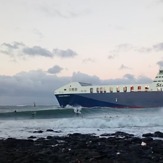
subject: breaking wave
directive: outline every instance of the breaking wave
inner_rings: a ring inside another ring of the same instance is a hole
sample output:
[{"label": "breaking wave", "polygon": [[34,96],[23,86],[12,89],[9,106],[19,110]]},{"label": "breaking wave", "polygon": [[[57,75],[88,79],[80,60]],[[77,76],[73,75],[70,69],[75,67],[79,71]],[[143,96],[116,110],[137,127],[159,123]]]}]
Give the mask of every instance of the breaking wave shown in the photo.
[{"label": "breaking wave", "polygon": [[100,133],[120,131],[129,132],[137,134],[145,132],[163,131],[163,108],[156,108],[136,109],[132,109],[124,108],[126,109],[106,108],[93,108],[71,107],[69,106],[63,109],[55,106],[46,107],[48,106],[34,108],[29,106],[27,107],[15,107],[6,111],[1,111],[5,108],[1,108],[0,119],[1,130],[0,132],[2,137],[10,136],[15,137],[23,136],[25,137],[30,134],[35,130],[41,130],[45,131],[48,129],[52,129],[55,131],[61,131],[58,133],[62,135],[76,132],[83,133]]}]

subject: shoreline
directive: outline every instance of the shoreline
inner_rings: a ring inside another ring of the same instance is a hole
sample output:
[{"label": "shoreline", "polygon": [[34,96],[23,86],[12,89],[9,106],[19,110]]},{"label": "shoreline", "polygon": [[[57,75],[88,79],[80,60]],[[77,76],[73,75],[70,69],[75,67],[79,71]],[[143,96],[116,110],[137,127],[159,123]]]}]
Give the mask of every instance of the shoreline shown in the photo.
[{"label": "shoreline", "polygon": [[[58,163],[66,162],[77,163],[86,163],[84,162],[101,163],[136,163],[140,162],[147,163],[159,162],[163,162],[163,133],[158,131],[154,133],[149,133],[143,134],[141,138],[124,132],[106,133],[99,136],[92,134],[82,134],[78,133],[70,134],[66,136],[48,136],[45,138],[36,138],[35,136],[31,136],[27,139],[21,139],[9,138],[0,140],[0,163],[29,163]],[[53,130],[49,130],[49,132],[53,132]],[[36,131],[37,133],[42,131]]]}]

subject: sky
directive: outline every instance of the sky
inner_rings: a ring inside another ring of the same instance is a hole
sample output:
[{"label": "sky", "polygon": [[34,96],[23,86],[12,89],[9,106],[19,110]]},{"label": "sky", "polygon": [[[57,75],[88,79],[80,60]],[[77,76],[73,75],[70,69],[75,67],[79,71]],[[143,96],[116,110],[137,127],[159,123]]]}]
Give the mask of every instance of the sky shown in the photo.
[{"label": "sky", "polygon": [[163,0],[70,0],[9,0],[0,0],[0,93],[0,105],[32,105],[34,101],[38,104],[43,105],[51,105],[58,104],[53,94],[55,89],[69,82],[76,81],[88,82],[94,84],[123,84],[152,82],[159,69],[163,68]]}]

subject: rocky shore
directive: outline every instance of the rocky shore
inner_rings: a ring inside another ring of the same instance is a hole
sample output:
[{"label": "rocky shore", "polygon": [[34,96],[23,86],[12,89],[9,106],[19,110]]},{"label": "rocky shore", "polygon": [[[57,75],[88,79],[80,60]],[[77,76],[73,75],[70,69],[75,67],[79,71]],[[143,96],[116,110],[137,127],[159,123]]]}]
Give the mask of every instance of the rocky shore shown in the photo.
[{"label": "rocky shore", "polygon": [[[68,135],[63,137],[53,136],[49,136],[46,138],[35,138],[35,136],[32,136],[27,139],[13,139],[15,138],[1,139],[0,142],[0,163],[154,163],[158,162],[163,163],[163,133],[159,132],[143,134],[142,138],[136,137],[134,135],[121,132],[117,132],[112,134],[102,134],[101,136],[97,136],[88,134],[81,134],[77,133]],[[52,132],[54,130],[48,130]],[[40,130],[35,132],[41,132]]]}]

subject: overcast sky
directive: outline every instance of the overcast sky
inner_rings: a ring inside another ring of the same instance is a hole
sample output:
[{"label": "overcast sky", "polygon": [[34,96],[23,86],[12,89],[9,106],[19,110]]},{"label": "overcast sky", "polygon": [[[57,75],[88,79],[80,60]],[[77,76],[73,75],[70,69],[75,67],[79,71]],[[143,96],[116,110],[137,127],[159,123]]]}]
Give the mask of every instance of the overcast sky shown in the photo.
[{"label": "overcast sky", "polygon": [[91,82],[94,84],[110,84],[147,82],[151,82],[157,73],[159,68],[163,67],[163,0],[70,0],[6,0],[0,0],[0,105],[9,105],[32,104],[34,101],[39,104],[56,104],[56,100],[53,94],[55,89],[71,81],[78,81]]}]

